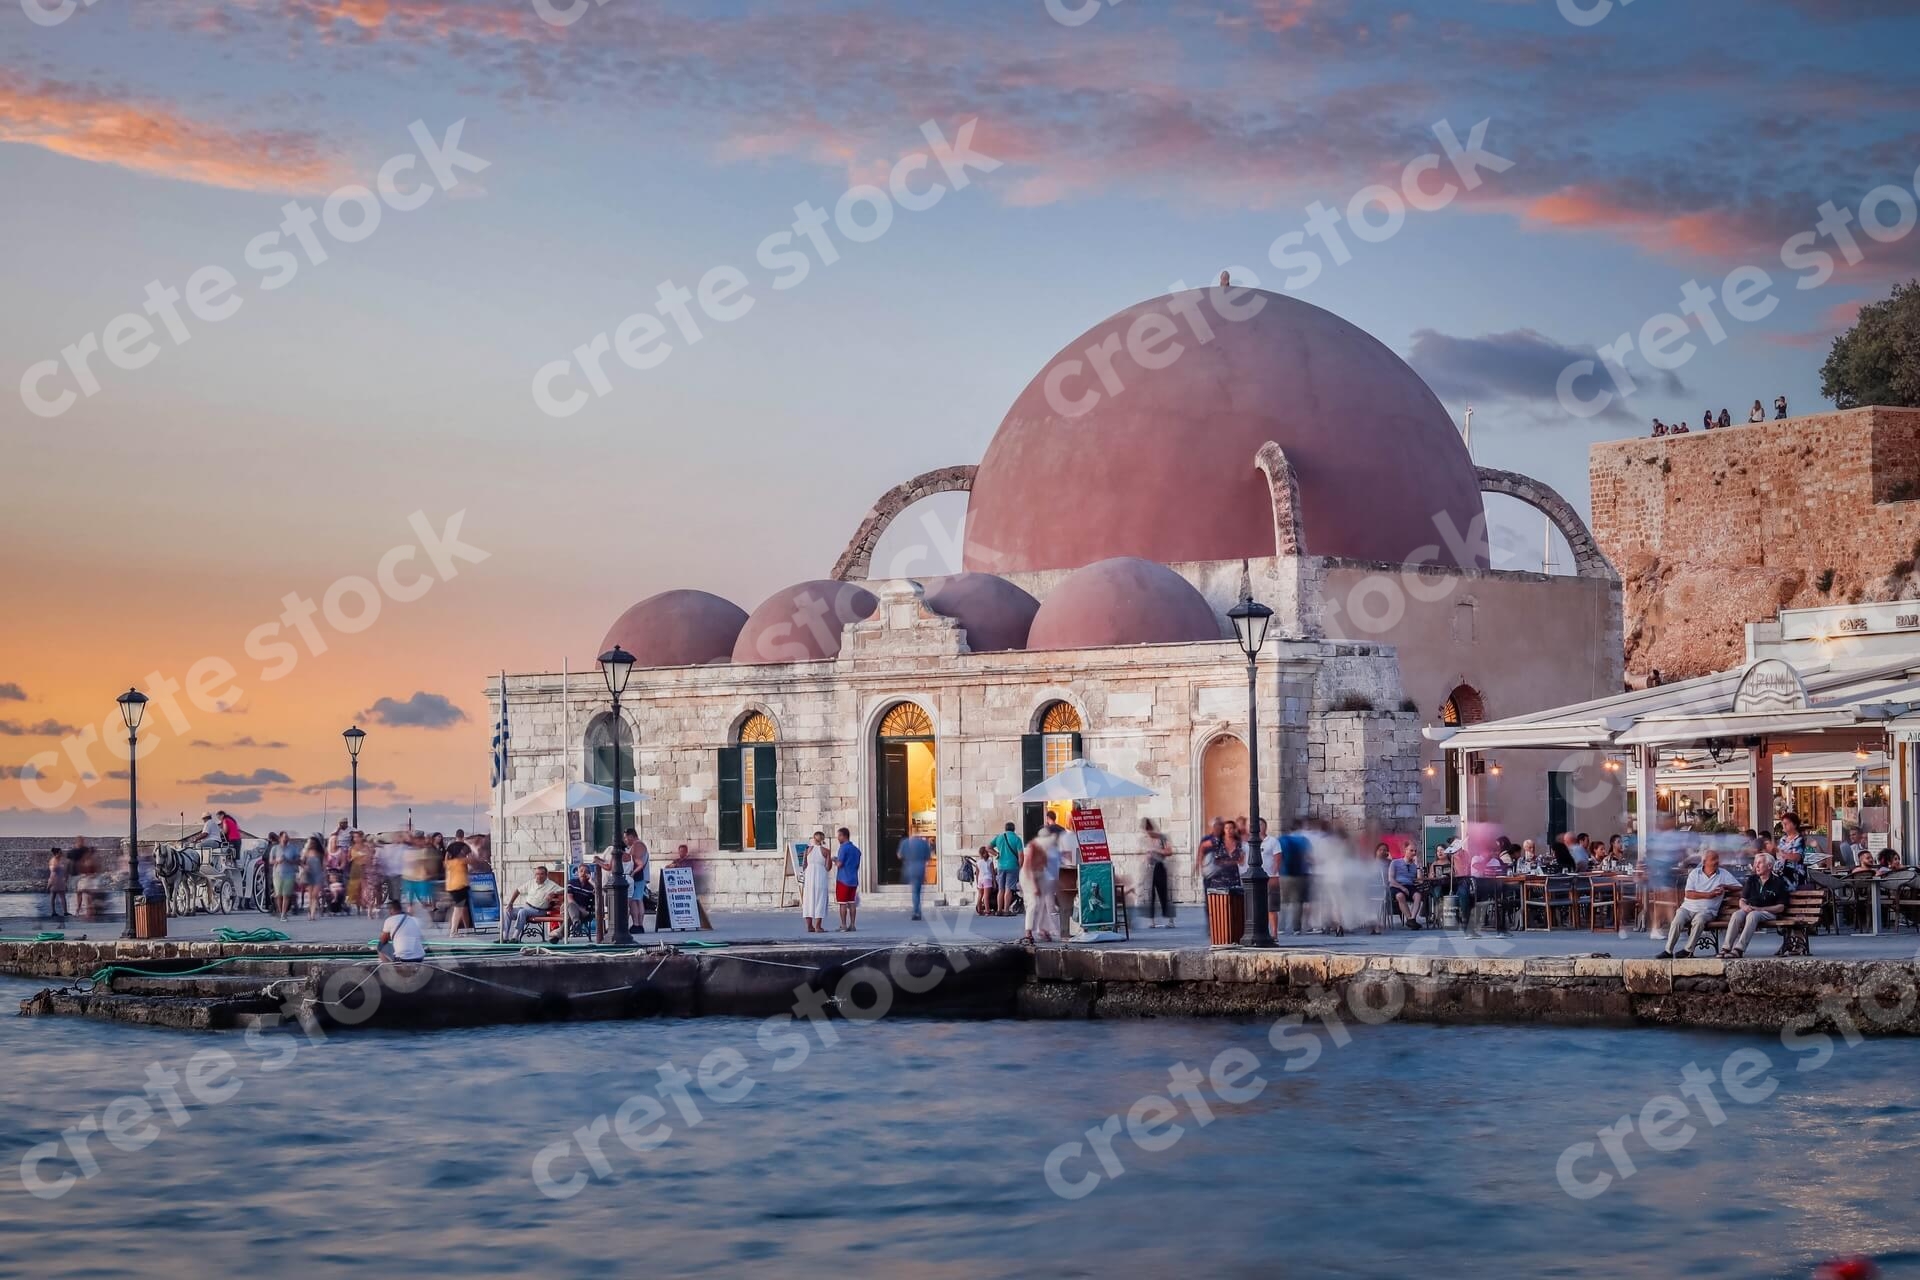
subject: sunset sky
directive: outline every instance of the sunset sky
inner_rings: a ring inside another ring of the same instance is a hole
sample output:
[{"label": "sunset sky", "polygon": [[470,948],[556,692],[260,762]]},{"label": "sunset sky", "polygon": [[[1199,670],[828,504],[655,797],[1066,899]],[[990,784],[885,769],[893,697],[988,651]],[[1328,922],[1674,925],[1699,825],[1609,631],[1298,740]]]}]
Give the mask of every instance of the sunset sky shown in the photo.
[{"label": "sunset sky", "polygon": [[[1043,0],[876,4],[606,0],[555,26],[528,0],[8,0],[0,10],[0,387],[6,624],[0,635],[0,834],[112,833],[126,822],[123,760],[73,733],[118,722],[115,694],[228,661],[235,674],[178,726],[150,715],[140,770],[143,819],[225,805],[255,832],[344,812],[342,728],[364,725],[363,822],[463,826],[486,812],[491,673],[589,665],[608,623],[631,602],[671,586],[702,586],[750,607],[779,585],[824,574],[875,496],[920,470],[978,460],[1007,406],[1054,352],[1110,312],[1221,271],[1280,289],[1269,245],[1433,150],[1439,121],[1513,163],[1438,212],[1420,212],[1292,292],[1353,321],[1411,360],[1456,415],[1471,401],[1478,460],[1539,475],[1584,508],[1588,443],[1778,395],[1816,412],[1823,350],[1860,304],[1920,270],[1920,234],[1861,242],[1863,259],[1809,290],[1780,262],[1783,242],[1883,185],[1913,193],[1920,156],[1920,5],[1899,0],[1637,0],[1581,26],[1553,0],[1344,3],[1339,0],[1055,0],[1087,20],[1056,22]],[[755,246],[926,146],[925,121],[952,137],[971,120],[974,148],[1002,163],[864,244],[836,237],[839,260],[776,292]],[[1628,359],[1640,390],[1590,419],[1568,415],[1554,396],[1559,370],[1748,263],[1770,270],[1780,305],[1667,371]],[[644,372],[607,360],[608,391],[561,418],[535,405],[535,372],[722,265],[743,269],[754,306]],[[270,289],[248,246],[342,184],[363,183],[463,120],[458,146],[487,164],[348,244],[318,232],[326,256]],[[396,577],[432,586],[350,634],[316,623],[326,650],[266,661],[249,653],[248,634],[407,546],[463,512],[458,539],[482,553],[440,580],[423,550]],[[61,352],[210,267],[232,274],[228,319],[185,318],[186,342],[159,330],[150,364],[124,370],[95,355],[87,395]],[[951,501],[893,538],[920,571],[950,559]],[[1502,508],[1501,563],[1538,568],[1539,517]],[[28,408],[22,381],[72,404],[50,416]]]}]

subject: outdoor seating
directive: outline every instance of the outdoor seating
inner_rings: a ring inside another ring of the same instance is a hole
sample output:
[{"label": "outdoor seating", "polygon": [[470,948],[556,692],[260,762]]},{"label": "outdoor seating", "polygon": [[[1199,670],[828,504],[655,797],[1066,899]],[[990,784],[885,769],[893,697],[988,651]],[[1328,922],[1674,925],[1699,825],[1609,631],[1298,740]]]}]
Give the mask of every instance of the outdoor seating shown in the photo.
[{"label": "outdoor seating", "polygon": [[[1785,916],[1762,924],[1760,928],[1773,930],[1781,934],[1781,946],[1776,955],[1788,957],[1812,955],[1808,937],[1818,926],[1829,900],[1829,890],[1813,887],[1793,890]],[[1739,894],[1730,892],[1724,898],[1714,919],[1702,929],[1694,950],[1703,956],[1712,956],[1724,949],[1724,941],[1733,915],[1738,908]]]},{"label": "outdoor seating", "polygon": [[1618,932],[1623,929],[1618,881],[1613,876],[1596,876],[1591,879],[1588,894],[1587,912],[1590,931],[1597,932],[1603,931]]},{"label": "outdoor seating", "polygon": [[1580,896],[1576,888],[1576,877],[1563,875],[1526,877],[1522,886],[1522,929],[1533,930],[1533,911],[1537,909],[1541,912],[1544,930],[1552,931],[1554,912],[1563,912],[1567,928],[1579,927]]}]

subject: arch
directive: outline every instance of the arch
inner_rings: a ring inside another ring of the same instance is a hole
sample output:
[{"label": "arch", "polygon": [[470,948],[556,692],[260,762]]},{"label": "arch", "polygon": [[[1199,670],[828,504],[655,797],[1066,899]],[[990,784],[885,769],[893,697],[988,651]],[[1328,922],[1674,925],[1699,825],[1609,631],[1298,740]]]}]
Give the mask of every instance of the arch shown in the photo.
[{"label": "arch", "polygon": [[[582,739],[584,757],[581,777],[593,785],[616,787],[614,746],[616,738],[612,712],[602,712],[589,721]],[[636,825],[632,804],[623,804],[611,807],[603,806],[590,811],[591,830],[588,835],[593,852],[613,845],[624,826]],[[623,714],[618,725],[617,740],[621,755],[619,772],[624,773],[627,789],[637,789],[638,761],[633,730]]]},{"label": "arch", "polygon": [[947,492],[970,492],[978,468],[973,464],[936,469],[923,473],[890,489],[876,502],[858,528],[835,564],[830,576],[840,581],[859,581],[869,577],[873,553],[887,528],[907,507],[924,498]]},{"label": "arch", "polygon": [[1214,816],[1236,818],[1246,810],[1249,794],[1249,754],[1245,738],[1238,732],[1222,729],[1211,734],[1198,745],[1194,758],[1194,811],[1190,847],[1196,847]]},{"label": "arch", "polygon": [[1276,442],[1268,441],[1255,454],[1255,465],[1267,478],[1272,504],[1275,535],[1275,555],[1282,557],[1296,557],[1306,554],[1300,512],[1301,501],[1297,474],[1282,448]]},{"label": "arch", "polygon": [[1035,711],[1031,719],[1031,732],[1046,734],[1083,732],[1085,728],[1085,718],[1079,706],[1070,699],[1063,697],[1054,697],[1042,703]]},{"label": "arch", "polygon": [[741,744],[769,744],[778,741],[777,724],[766,711],[756,708],[745,712],[737,722],[733,736],[735,742]]},{"label": "arch", "polygon": [[1477,472],[1482,493],[1498,493],[1514,498],[1542,512],[1554,525],[1566,540],[1573,556],[1577,576],[1620,581],[1618,572],[1599,547],[1587,526],[1572,506],[1549,485],[1520,473],[1479,466]]},{"label": "arch", "polygon": [[931,717],[925,708],[913,701],[903,700],[888,708],[881,718],[877,732],[881,738],[912,739],[930,739],[935,736],[934,727]]},{"label": "arch", "polygon": [[1463,683],[1454,688],[1447,696],[1440,709],[1440,717],[1443,725],[1456,728],[1483,722],[1488,718],[1483,697],[1473,686]]}]

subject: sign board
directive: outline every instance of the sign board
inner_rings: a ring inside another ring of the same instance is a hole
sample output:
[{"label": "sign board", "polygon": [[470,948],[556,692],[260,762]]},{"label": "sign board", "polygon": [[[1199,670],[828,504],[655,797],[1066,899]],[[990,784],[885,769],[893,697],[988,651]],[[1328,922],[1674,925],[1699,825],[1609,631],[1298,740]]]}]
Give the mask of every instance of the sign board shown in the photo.
[{"label": "sign board", "polygon": [[567,811],[567,819],[570,855],[569,859],[570,865],[577,865],[585,861],[585,850],[582,811],[571,809]]},{"label": "sign board", "polygon": [[1801,610],[1782,610],[1778,616],[1783,640],[1828,640],[1851,636],[1890,634],[1920,630],[1920,605],[1912,600],[1887,602],[1869,602]]},{"label": "sign board", "polygon": [[477,930],[489,926],[497,927],[501,923],[496,878],[492,872],[472,871],[469,877],[469,909],[473,925]]},{"label": "sign board", "polygon": [[664,868],[662,874],[668,909],[669,926],[673,931],[698,930],[700,926],[696,887],[692,867],[678,866]]},{"label": "sign board", "polygon": [[1804,710],[1808,707],[1808,694],[1798,671],[1790,664],[1782,660],[1769,658],[1760,660],[1750,665],[1740,679],[1733,698],[1731,710],[1736,714],[1744,714]]},{"label": "sign board", "polygon": [[1102,813],[1098,807],[1075,808],[1071,815],[1071,823],[1079,854],[1079,869],[1077,891],[1077,908],[1080,926],[1085,931],[1113,930],[1116,926],[1114,871]]},{"label": "sign board", "polygon": [[1461,834],[1460,816],[1449,814],[1423,817],[1423,830],[1422,847],[1425,863],[1430,864],[1440,856],[1440,850]]},{"label": "sign board", "polygon": [[807,853],[811,845],[810,841],[790,843],[790,850],[793,874],[803,887],[805,879]]}]

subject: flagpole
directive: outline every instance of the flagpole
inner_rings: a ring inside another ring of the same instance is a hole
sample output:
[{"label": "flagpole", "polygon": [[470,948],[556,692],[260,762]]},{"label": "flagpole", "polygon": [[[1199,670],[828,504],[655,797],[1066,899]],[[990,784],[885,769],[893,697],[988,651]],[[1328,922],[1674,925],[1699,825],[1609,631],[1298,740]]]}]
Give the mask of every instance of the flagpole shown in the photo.
[{"label": "flagpole", "polygon": [[[506,674],[503,668],[499,676],[499,716],[496,729],[496,754],[498,778],[495,789],[496,817],[492,842],[495,847],[495,859],[504,860],[506,848],[505,807],[505,790],[508,777],[507,762],[507,735],[509,730],[506,694]],[[503,870],[501,861],[495,861],[496,885]]]}]

